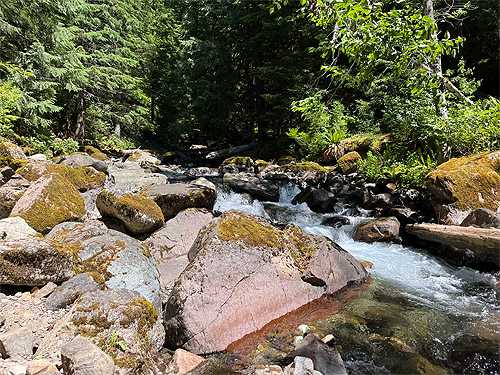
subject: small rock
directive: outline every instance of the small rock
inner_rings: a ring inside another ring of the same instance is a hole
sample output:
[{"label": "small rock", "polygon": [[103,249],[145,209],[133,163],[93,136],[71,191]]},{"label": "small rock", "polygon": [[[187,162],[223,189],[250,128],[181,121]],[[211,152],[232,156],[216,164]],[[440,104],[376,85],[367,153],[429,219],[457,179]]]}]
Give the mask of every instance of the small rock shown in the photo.
[{"label": "small rock", "polygon": [[296,336],[294,339],[294,346],[296,346],[300,344],[303,340],[303,336]]},{"label": "small rock", "polygon": [[10,217],[0,220],[0,239],[5,240],[12,240],[19,239],[36,236],[37,232],[27,224],[25,220],[21,217],[18,216],[14,217]]},{"label": "small rock", "polygon": [[330,345],[330,343],[333,343],[335,339],[333,335],[331,334],[329,334],[325,336],[322,340],[324,343]]},{"label": "small rock", "polygon": [[26,371],[26,375],[39,375],[44,374],[50,371],[51,372],[57,372],[58,374],[58,371],[54,364],[45,360],[38,360],[34,361],[30,361],[28,365]]},{"label": "small rock", "polygon": [[103,352],[99,347],[88,340],[80,336],[79,336],[61,348],[61,356],[63,371],[64,375],[113,375],[115,366],[112,358]]},{"label": "small rock", "polygon": [[276,365],[259,365],[254,367],[254,375],[282,375],[283,371],[280,366]]},{"label": "small rock", "polygon": [[308,334],[300,345],[295,348],[295,356],[310,358],[314,364],[314,368],[325,375],[347,375],[344,363],[340,355],[336,349],[325,344],[319,337],[314,334]]},{"label": "small rock", "polygon": [[63,308],[72,303],[81,295],[85,293],[100,290],[101,286],[90,276],[85,273],[82,273],[72,278],[64,283],[51,294],[46,301],[46,305],[49,310],[54,310]]},{"label": "small rock", "polygon": [[479,208],[472,211],[462,222],[459,226],[472,226],[482,228],[495,228],[500,229],[500,214],[487,209]]},{"label": "small rock", "polygon": [[182,349],[177,349],[174,354],[171,362],[177,370],[176,375],[183,375],[189,372],[196,367],[201,363],[205,361],[205,358],[199,356]]},{"label": "small rock", "polygon": [[25,366],[18,364],[9,368],[9,375],[26,375],[26,366]]},{"label": "small rock", "polygon": [[40,299],[47,296],[53,292],[57,287],[56,283],[50,282],[45,285],[45,286],[38,290],[33,294],[33,297],[37,298],[41,298]]},{"label": "small rock", "polygon": [[314,366],[313,361],[309,358],[298,356],[296,356],[294,360],[293,367],[292,365],[293,372],[290,372],[290,374],[297,375],[313,375],[314,371]]},{"label": "small rock", "polygon": [[26,328],[20,328],[12,330],[0,335],[0,353],[3,359],[9,358],[28,357],[33,355],[33,349],[35,338],[31,331]]},{"label": "small rock", "polygon": [[298,329],[302,334],[305,334],[307,330],[310,327],[307,325],[303,324],[299,326]]}]

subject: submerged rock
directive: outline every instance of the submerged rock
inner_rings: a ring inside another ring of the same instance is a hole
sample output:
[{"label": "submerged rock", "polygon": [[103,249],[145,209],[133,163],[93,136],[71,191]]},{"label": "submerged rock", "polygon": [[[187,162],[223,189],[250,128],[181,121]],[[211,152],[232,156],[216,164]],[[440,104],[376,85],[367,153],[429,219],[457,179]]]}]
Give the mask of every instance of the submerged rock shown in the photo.
[{"label": "submerged rock", "polygon": [[314,212],[318,212],[322,213],[333,212],[337,201],[337,199],[334,194],[330,192],[323,189],[315,189],[307,188],[302,191],[293,198],[292,203],[297,204],[306,203],[310,209]]},{"label": "submerged rock", "polygon": [[310,235],[291,223],[283,230],[277,229],[267,220],[261,217],[237,211],[229,211],[203,228],[189,252],[190,264],[178,279],[167,304],[165,314],[166,342],[169,347],[181,347],[195,353],[210,353],[223,350],[231,343],[249,333],[259,329],[271,321],[325,294],[331,294],[352,283],[363,281],[368,275],[359,262],[343,249],[328,242],[325,238]]}]

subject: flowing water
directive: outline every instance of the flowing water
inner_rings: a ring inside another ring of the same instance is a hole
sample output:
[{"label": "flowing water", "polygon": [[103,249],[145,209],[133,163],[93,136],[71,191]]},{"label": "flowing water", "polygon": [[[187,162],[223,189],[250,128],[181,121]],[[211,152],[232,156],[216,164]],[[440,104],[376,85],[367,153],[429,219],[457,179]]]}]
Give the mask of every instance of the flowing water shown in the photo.
[{"label": "flowing water", "polygon": [[[280,201],[276,203],[255,201],[245,195],[235,193],[220,185],[218,198],[214,209],[220,211],[238,209],[266,217],[276,222],[293,222],[312,234],[323,235],[333,240],[359,259],[372,263],[371,280],[360,288],[359,294],[355,298],[351,298],[340,308],[332,308],[331,315],[309,323],[320,334],[333,333],[350,373],[357,374],[411,374],[415,373],[428,374],[462,373],[481,374],[499,374],[500,336],[500,291],[497,285],[498,276],[462,267],[451,267],[421,249],[395,244],[379,243],[369,244],[353,241],[352,234],[356,225],[370,219],[368,211],[352,209],[339,204],[335,214],[319,214],[311,212],[305,204],[292,205],[291,200],[300,191],[294,184],[288,184],[281,188]],[[351,224],[337,228],[321,225],[324,217],[341,216],[348,218]]]}]

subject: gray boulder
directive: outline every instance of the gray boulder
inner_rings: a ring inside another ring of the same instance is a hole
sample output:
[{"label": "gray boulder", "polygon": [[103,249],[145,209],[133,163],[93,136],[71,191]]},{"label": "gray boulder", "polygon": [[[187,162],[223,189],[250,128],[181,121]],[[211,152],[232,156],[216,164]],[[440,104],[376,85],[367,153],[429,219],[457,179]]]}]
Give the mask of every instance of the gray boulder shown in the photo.
[{"label": "gray boulder", "polygon": [[157,184],[165,184],[169,181],[165,175],[158,173],[151,173],[142,168],[138,163],[132,162],[122,162],[118,163],[114,163],[108,167],[108,173],[110,182],[112,183],[117,190],[122,190],[128,192],[137,192],[149,186]]},{"label": "gray boulder", "polygon": [[65,375],[113,375],[115,366],[113,359],[102,351],[99,347],[83,337],[79,336],[61,348],[62,367]]},{"label": "gray boulder", "polygon": [[261,178],[246,174],[240,173],[236,174],[226,173],[223,179],[224,183],[230,186],[235,192],[242,193],[247,193],[255,199],[263,201],[268,201],[275,202],[279,201],[279,186],[274,183]]},{"label": "gray boulder", "polygon": [[87,223],[63,223],[55,227],[46,237],[50,239],[55,239],[78,250],[74,254],[74,267],[78,273],[88,273],[99,283],[109,289],[124,288],[139,292],[143,298],[152,303],[159,312],[161,309],[161,305],[165,290],[161,284],[156,262],[152,259],[147,246],[127,235],[120,232],[108,229],[101,223],[97,221]]},{"label": "gray boulder", "polygon": [[309,333],[304,338],[302,342],[298,344],[295,350],[295,355],[311,359],[314,365],[314,369],[325,375],[348,375],[343,361],[338,351],[334,348],[325,343],[313,333]]},{"label": "gray boulder", "polygon": [[19,329],[14,329],[0,335],[0,351],[1,357],[5,359],[10,358],[17,359],[21,357],[26,359],[33,355],[33,350],[35,338],[32,332],[27,328],[17,328]]},{"label": "gray boulder", "polygon": [[167,338],[166,343],[168,347],[180,347],[198,354],[224,350],[231,343],[251,332],[258,330],[271,321],[327,293],[332,293],[350,284],[365,280],[367,273],[358,261],[345,251],[331,245],[325,238],[310,235],[291,223],[283,230],[276,228],[267,220],[261,217],[237,211],[228,211],[212,221],[201,230],[189,253],[190,264],[180,276],[174,287],[167,304],[164,318]]},{"label": "gray boulder", "polygon": [[108,167],[105,161],[99,160],[87,155],[81,154],[74,154],[63,158],[58,164],[67,165],[73,167],[81,166],[82,167],[92,167],[98,171],[105,173],[107,173]]},{"label": "gray boulder", "polygon": [[318,212],[322,213],[333,212],[337,201],[337,199],[334,194],[330,192],[323,189],[313,189],[308,187],[295,196],[292,201],[293,204],[297,204],[306,203],[311,210],[311,211]]},{"label": "gray boulder", "polygon": [[84,293],[101,290],[101,286],[90,276],[85,273],[82,273],[65,282],[53,292],[49,296],[46,301],[46,305],[49,310],[55,310],[63,308],[72,303],[80,296],[84,294]]},{"label": "gray boulder", "polygon": [[487,209],[482,208],[478,208],[470,212],[470,213],[462,222],[459,226],[472,226],[482,228],[495,228],[500,229],[500,214]]},{"label": "gray boulder", "polygon": [[399,236],[400,222],[394,217],[386,217],[373,220],[367,223],[359,225],[355,230],[354,239],[358,241],[370,243],[377,242],[384,242],[399,241]]},{"label": "gray boulder", "polygon": [[204,208],[211,210],[214,206],[217,195],[216,191],[205,186],[189,184],[176,183],[174,184],[158,184],[146,188],[140,193],[155,201],[162,210],[165,220],[169,220],[181,211],[187,208]]}]

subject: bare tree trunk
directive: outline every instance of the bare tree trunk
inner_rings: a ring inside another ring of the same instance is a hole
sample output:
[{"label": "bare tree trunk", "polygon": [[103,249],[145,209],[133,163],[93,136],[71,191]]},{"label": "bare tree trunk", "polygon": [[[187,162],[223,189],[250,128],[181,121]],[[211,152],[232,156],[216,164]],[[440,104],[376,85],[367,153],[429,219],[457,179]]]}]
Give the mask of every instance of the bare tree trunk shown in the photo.
[{"label": "bare tree trunk", "polygon": [[114,133],[119,139],[121,136],[121,126],[119,122],[118,122],[116,123],[115,124],[114,129]]},{"label": "bare tree trunk", "polygon": [[77,114],[75,134],[74,134],[76,138],[83,138],[85,133],[86,110],[86,104],[85,95],[83,91],[79,91],[77,98],[77,103],[76,110]]},{"label": "bare tree trunk", "polygon": [[72,104],[73,96],[71,91],[68,91],[67,95],[66,112],[66,128],[63,134],[67,137],[71,134],[72,116]]}]

